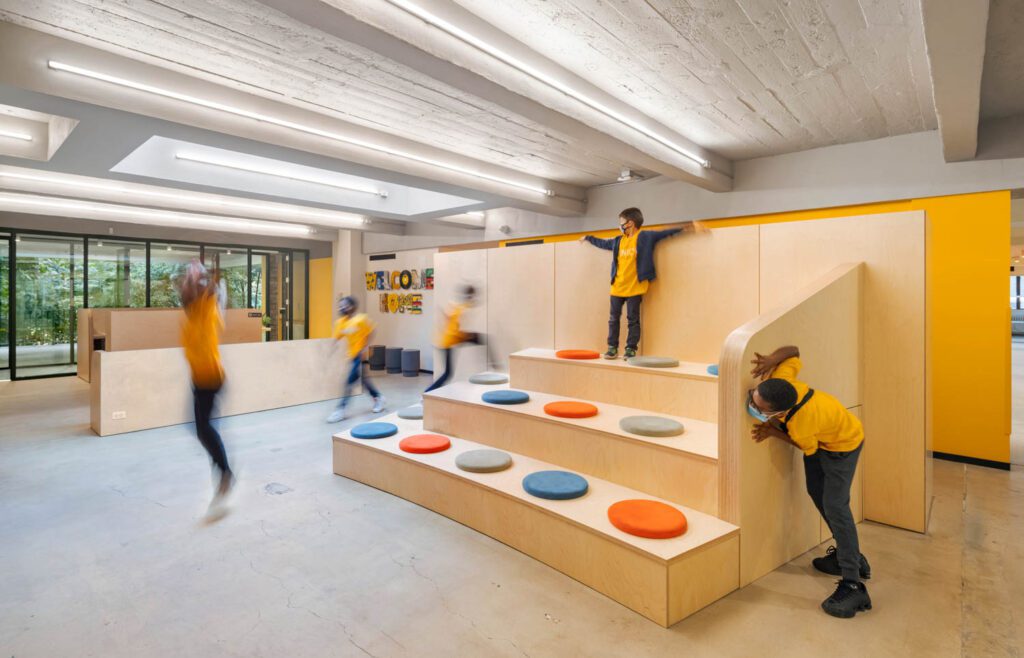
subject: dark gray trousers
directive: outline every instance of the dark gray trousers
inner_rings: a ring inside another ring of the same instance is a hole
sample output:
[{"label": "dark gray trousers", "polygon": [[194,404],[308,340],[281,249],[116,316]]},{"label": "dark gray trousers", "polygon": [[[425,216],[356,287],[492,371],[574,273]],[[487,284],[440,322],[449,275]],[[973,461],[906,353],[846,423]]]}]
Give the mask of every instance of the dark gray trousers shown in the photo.
[{"label": "dark gray trousers", "polygon": [[838,562],[844,579],[859,582],[860,554],[856,524],[850,508],[850,490],[863,443],[854,450],[847,452],[832,452],[819,449],[814,455],[804,456],[804,463],[807,491],[819,512],[829,526],[835,540]]}]

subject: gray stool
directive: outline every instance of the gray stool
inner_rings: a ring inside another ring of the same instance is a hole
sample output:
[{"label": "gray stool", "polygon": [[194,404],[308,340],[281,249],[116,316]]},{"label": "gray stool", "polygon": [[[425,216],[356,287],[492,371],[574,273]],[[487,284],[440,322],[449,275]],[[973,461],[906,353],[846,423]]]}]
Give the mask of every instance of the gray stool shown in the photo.
[{"label": "gray stool", "polygon": [[401,352],[401,363],[402,373],[404,377],[418,377],[420,368],[420,351],[417,349],[407,349]]},{"label": "gray stool", "polygon": [[385,370],[385,353],[386,348],[382,345],[372,345],[369,349],[369,361],[370,369],[376,371]]},{"label": "gray stool", "polygon": [[403,349],[399,347],[386,347],[385,363],[387,374],[397,374],[402,372],[402,355]]}]

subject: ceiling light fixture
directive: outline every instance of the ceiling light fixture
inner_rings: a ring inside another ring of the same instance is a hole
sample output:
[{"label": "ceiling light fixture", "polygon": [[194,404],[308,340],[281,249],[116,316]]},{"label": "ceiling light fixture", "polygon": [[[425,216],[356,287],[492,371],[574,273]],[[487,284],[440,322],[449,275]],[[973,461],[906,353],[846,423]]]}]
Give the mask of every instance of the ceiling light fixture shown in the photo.
[{"label": "ceiling light fixture", "polygon": [[464,42],[576,100],[634,130],[650,138],[706,168],[710,167],[708,160],[678,144],[666,137],[625,116],[613,109],[507,53],[408,0],[386,0],[391,4],[402,9]]},{"label": "ceiling light fixture", "polygon": [[33,141],[32,135],[25,133],[11,131],[3,129],[0,129],[0,137],[4,137],[8,138],[17,139],[25,141]]},{"label": "ceiling light fixture", "polygon": [[469,176],[511,186],[549,196],[555,196],[552,190],[481,172],[459,165],[420,156],[415,154],[287,120],[251,111],[210,100],[184,94],[159,87],[67,64],[53,60],[48,60],[49,68],[117,85],[219,111],[320,137],[444,169]]},{"label": "ceiling light fixture", "polygon": [[57,213],[85,214],[86,218],[99,219],[123,218],[134,223],[155,224],[167,226],[225,230],[229,231],[300,236],[307,236],[314,232],[311,227],[303,225],[171,211],[134,206],[125,206],[84,200],[0,192],[0,209],[25,209],[29,212],[34,209]]},{"label": "ceiling light fixture", "polygon": [[220,210],[250,212],[291,217],[313,221],[319,224],[339,228],[359,228],[365,226],[366,222],[365,218],[335,211],[306,209],[280,205],[272,202],[260,203],[237,201],[226,199],[212,199],[190,194],[185,191],[166,192],[148,189],[142,189],[125,185],[87,182],[59,175],[43,174],[29,174],[0,171],[0,180],[5,178],[43,183],[128,196],[133,195],[155,199],[165,199],[180,203],[184,201],[205,205]]},{"label": "ceiling light fixture", "polygon": [[237,162],[232,162],[224,159],[202,155],[197,155],[185,153],[175,153],[175,159],[254,173],[314,184],[327,186],[353,192],[372,194],[386,199],[389,193],[385,190],[374,189],[336,182],[320,178],[292,174],[277,168]]}]

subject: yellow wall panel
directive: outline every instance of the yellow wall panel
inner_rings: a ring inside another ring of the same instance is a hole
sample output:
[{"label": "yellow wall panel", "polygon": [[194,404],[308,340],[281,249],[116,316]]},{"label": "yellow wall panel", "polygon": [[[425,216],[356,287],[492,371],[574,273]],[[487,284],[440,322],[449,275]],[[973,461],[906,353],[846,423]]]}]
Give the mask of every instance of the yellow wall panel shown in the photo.
[{"label": "yellow wall panel", "polygon": [[309,264],[309,313],[309,338],[323,338],[330,337],[334,302],[332,298],[332,258],[310,259]]}]

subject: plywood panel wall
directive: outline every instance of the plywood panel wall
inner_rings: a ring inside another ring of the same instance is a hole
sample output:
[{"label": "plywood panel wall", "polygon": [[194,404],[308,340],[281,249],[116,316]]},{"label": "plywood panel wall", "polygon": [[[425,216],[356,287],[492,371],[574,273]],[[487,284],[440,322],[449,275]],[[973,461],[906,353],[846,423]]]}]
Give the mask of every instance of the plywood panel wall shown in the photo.
[{"label": "plywood panel wall", "polygon": [[[586,349],[603,350],[606,345],[609,304],[609,284],[611,260],[611,252],[599,249],[589,244],[577,242],[563,242],[554,244],[555,256],[554,293],[555,297],[554,314],[554,349]],[[622,340],[625,340],[626,322],[622,319]]]},{"label": "plywood panel wall", "polygon": [[720,483],[719,516],[741,527],[741,587],[817,545],[821,541],[820,516],[805,490],[802,452],[781,440],[770,438],[758,444],[749,437],[753,422],[746,412],[746,392],[757,384],[749,372],[755,352],[767,353],[784,344],[799,344],[810,377],[800,376],[815,389],[848,391],[854,397],[858,396],[859,375],[854,365],[860,360],[862,345],[860,326],[863,265],[856,264],[839,267],[800,292],[799,302],[777,307],[733,332],[726,341],[720,366],[719,449]]},{"label": "plywood panel wall", "polygon": [[735,328],[755,317],[758,312],[758,225],[718,229],[705,234],[685,234],[662,241],[655,250],[657,278],[652,284],[643,304],[643,353],[675,357],[682,360],[709,363],[717,362],[724,338]]},{"label": "plywood panel wall", "polygon": [[[477,301],[475,306],[466,311],[462,318],[462,330],[488,334],[487,311],[489,295],[487,279],[489,250],[478,250],[441,253],[434,254],[435,335],[447,321],[444,312],[447,306],[455,300],[458,289],[465,285],[472,285],[477,291]],[[454,378],[467,379],[470,375],[486,370],[486,354],[483,348],[472,346],[458,347],[455,354],[456,364]],[[444,361],[439,352],[435,350],[434,363],[435,374],[439,374],[444,367]]]},{"label": "plywood panel wall", "polygon": [[554,244],[543,244],[490,250],[487,263],[489,294],[487,310],[489,336],[496,358],[507,368],[509,354],[529,347],[550,348],[554,346],[555,255]]},{"label": "plywood panel wall", "polygon": [[[761,226],[760,284],[762,310],[778,304],[841,259],[865,262],[864,289],[864,317],[863,400],[853,400],[842,390],[830,390],[849,406],[863,402],[863,418],[867,436],[863,454],[864,516],[868,519],[923,532],[925,528],[927,463],[925,449],[925,218],[923,210]],[[815,387],[827,373],[818,364],[808,363],[807,382]]]}]

